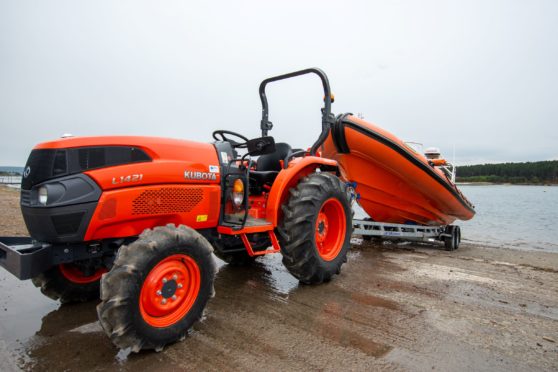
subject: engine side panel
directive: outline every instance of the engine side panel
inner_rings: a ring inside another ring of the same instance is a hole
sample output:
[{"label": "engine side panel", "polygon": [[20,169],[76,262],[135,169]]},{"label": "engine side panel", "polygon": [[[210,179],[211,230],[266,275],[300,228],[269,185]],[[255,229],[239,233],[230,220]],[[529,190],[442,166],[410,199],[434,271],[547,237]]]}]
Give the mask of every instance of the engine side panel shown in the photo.
[{"label": "engine side panel", "polygon": [[171,223],[178,225],[182,224],[187,225],[195,229],[214,228],[218,225],[220,206],[220,186],[198,184],[194,185],[176,184],[166,184],[153,186],[131,187],[103,192],[85,235],[84,241],[123,237],[136,236],[146,229]]},{"label": "engine side panel", "polygon": [[102,168],[86,172],[84,173],[90,177],[100,186],[103,191],[113,190],[125,188],[151,185],[170,184],[194,184],[199,185],[220,184],[220,169],[216,154],[215,149],[211,148],[212,152],[204,154],[207,159],[197,159],[193,161],[160,160],[155,159],[151,162],[122,165],[114,167]]}]

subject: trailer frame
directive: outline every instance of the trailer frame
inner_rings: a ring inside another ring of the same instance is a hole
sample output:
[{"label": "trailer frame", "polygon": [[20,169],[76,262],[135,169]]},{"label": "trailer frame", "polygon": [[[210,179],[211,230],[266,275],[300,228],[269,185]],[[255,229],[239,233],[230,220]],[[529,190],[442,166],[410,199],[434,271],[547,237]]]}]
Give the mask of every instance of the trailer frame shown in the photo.
[{"label": "trailer frame", "polygon": [[420,225],[387,223],[361,219],[353,219],[353,235],[359,235],[366,239],[365,237],[374,237],[389,240],[400,240],[420,242],[424,242],[433,244],[440,243],[445,244],[446,250],[454,250],[458,248],[460,241],[460,234],[459,227],[454,225],[430,226]]}]

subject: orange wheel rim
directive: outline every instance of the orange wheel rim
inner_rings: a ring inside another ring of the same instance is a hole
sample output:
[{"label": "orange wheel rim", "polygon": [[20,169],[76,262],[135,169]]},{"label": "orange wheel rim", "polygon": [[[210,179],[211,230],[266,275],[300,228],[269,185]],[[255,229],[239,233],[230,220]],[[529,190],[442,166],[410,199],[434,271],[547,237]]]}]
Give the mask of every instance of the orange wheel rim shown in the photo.
[{"label": "orange wheel rim", "polygon": [[99,280],[103,274],[107,272],[107,269],[103,267],[99,268],[91,275],[85,275],[76,265],[70,264],[60,264],[59,267],[61,274],[68,280],[74,283],[82,284],[86,284],[95,282]]},{"label": "orange wheel rim", "polygon": [[315,239],[318,252],[321,258],[326,261],[330,261],[336,258],[343,247],[346,231],[346,216],[343,206],[339,200],[335,198],[330,198],[324,202],[320,210],[316,219],[315,232]]},{"label": "orange wheel rim", "polygon": [[201,279],[200,270],[196,262],[189,256],[182,254],[176,254],[166,258],[160,262],[152,269],[143,283],[140,295],[140,311],[143,318],[149,325],[156,327],[168,327],[180,321],[188,312],[192,307],[199,293],[201,284]]}]

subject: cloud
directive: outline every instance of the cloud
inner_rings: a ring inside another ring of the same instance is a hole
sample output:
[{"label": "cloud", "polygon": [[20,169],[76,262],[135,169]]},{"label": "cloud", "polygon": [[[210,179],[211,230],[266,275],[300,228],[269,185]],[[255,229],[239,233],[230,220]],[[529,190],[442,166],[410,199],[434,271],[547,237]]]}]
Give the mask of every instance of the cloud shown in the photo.
[{"label": "cloud", "polygon": [[[558,43],[553,39],[558,30],[555,20],[558,3],[549,0],[541,3],[497,1],[485,2],[406,2],[380,3],[361,1],[311,3],[290,1],[275,3],[252,1],[209,3],[174,1],[159,3],[135,1],[62,2],[48,1],[38,3],[2,2],[0,6],[0,127],[4,140],[0,149],[0,165],[22,165],[33,145],[68,132],[78,135],[140,134],[185,138],[208,142],[213,129],[230,129],[255,137],[259,134],[260,104],[257,89],[260,81],[269,76],[311,66],[321,67],[328,73],[335,96],[334,112],[358,112],[404,139],[440,147],[447,155],[455,145],[457,158],[460,162],[546,159],[555,156],[558,84]],[[307,77],[269,87],[270,107],[275,128],[270,134],[297,147],[307,147],[317,138],[320,128],[321,93],[318,79]]]}]

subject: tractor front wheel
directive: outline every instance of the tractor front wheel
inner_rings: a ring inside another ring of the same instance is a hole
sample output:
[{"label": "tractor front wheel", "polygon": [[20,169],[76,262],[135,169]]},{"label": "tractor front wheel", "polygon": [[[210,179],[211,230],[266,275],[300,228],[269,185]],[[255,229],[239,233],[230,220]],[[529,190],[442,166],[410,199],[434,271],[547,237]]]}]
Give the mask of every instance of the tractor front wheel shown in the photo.
[{"label": "tractor front wheel", "polygon": [[290,191],[290,196],[282,208],[283,216],[278,227],[278,235],[283,256],[283,263],[292,274],[303,283],[310,284],[315,284],[330,280],[332,276],[339,273],[342,265],[346,260],[347,253],[350,247],[350,240],[352,232],[352,212],[345,190],[346,186],[339,178],[329,173],[315,173],[301,180],[296,187]]},{"label": "tractor front wheel", "polygon": [[123,349],[129,348],[136,353],[145,348],[160,351],[167,344],[184,338],[193,324],[200,319],[207,303],[214,293],[213,284],[216,268],[212,253],[213,249],[207,240],[195,230],[185,226],[168,225],[145,230],[136,241],[119,249],[113,268],[101,280],[101,302],[97,308],[98,316],[102,327],[116,346]]},{"label": "tractor front wheel", "polygon": [[44,272],[32,279],[32,283],[39,288],[44,295],[55,300],[60,300],[61,303],[82,302],[98,299],[99,297],[100,280],[102,276],[107,270],[100,259],[94,259],[65,264],[58,265]]}]

